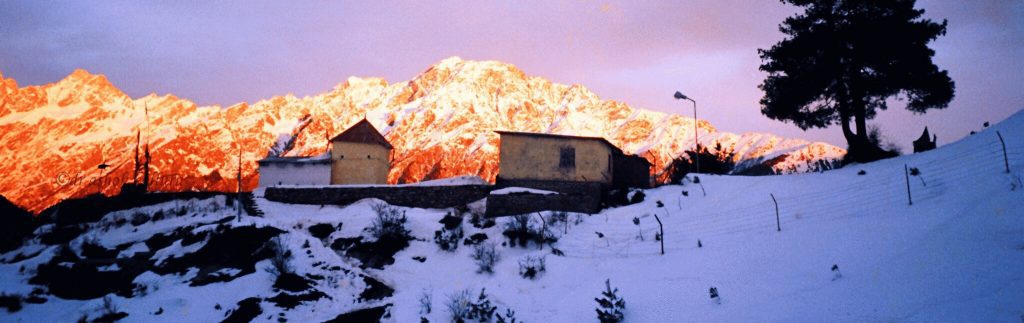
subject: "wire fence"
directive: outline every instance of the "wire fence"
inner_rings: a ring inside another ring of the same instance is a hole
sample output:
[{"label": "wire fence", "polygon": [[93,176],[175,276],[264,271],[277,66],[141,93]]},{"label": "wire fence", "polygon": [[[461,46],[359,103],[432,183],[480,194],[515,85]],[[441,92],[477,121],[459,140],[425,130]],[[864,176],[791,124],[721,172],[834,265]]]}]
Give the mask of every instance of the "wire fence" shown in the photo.
[{"label": "wire fence", "polygon": [[[697,239],[710,240],[725,236],[749,232],[776,232],[776,210],[770,195],[774,194],[778,204],[780,225],[784,233],[788,227],[800,225],[805,220],[868,216],[874,210],[884,210],[896,207],[918,207],[940,198],[969,182],[996,177],[1007,177],[1006,168],[1010,168],[1012,176],[1020,176],[1024,152],[1021,144],[1008,142],[1005,151],[993,132],[992,138],[979,145],[969,146],[962,144],[947,148],[954,154],[936,155],[918,155],[904,159],[906,164],[892,160],[868,167],[879,174],[866,174],[851,178],[845,177],[837,181],[823,181],[816,175],[794,177],[792,185],[803,185],[800,189],[788,190],[770,186],[770,181],[761,180],[740,190],[721,192],[709,191],[706,197],[693,184],[679,189],[689,191],[690,197],[707,199],[698,206],[686,206],[682,196],[675,201],[662,201],[665,207],[654,209],[663,220],[670,219],[665,227],[666,254],[695,247]],[[557,246],[570,257],[623,257],[657,255],[661,250],[657,247],[633,248],[638,243],[651,244],[637,240],[640,231],[649,239],[659,231],[652,218],[639,228],[630,222],[611,221],[591,227],[602,233],[605,238],[583,239],[566,239]],[[904,166],[917,169],[918,175],[910,175],[905,172]],[[908,179],[913,206],[909,203],[907,193]],[[614,217],[622,214],[604,215]],[[763,198],[752,196],[763,194]]]}]

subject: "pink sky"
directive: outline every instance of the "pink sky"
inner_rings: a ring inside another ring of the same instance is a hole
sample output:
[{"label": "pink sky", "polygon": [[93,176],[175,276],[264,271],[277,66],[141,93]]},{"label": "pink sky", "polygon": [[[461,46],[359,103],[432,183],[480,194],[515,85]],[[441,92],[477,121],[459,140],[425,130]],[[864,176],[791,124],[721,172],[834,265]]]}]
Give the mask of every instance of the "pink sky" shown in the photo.
[{"label": "pink sky", "polygon": [[[0,2],[0,72],[24,85],[54,82],[79,67],[103,74],[131,96],[170,93],[202,103],[227,105],[290,93],[302,96],[322,93],[351,76],[381,76],[392,82],[406,80],[449,55],[478,60],[499,60],[517,65],[529,75],[541,76],[560,83],[585,85],[603,98],[626,102],[634,107],[692,115],[690,108],[670,96],[677,89],[699,101],[700,115],[720,129],[733,132],[760,131],[845,145],[838,129],[803,131],[792,125],[764,118],[759,111],[761,73],[756,49],[768,47],[783,37],[776,25],[797,10],[774,0],[641,1],[599,2],[575,1],[394,1],[323,4],[225,2],[209,5],[190,3],[139,4],[132,2],[105,2],[97,6],[81,3]],[[949,20],[948,35],[933,43],[938,66],[949,71],[957,86],[956,98],[948,109],[915,116],[898,105],[873,120],[889,138],[906,149],[925,125],[938,134],[940,145],[962,137],[986,121],[997,122],[1024,107],[1024,1],[977,0],[973,1],[919,0],[918,7],[926,9],[928,18]]]}]

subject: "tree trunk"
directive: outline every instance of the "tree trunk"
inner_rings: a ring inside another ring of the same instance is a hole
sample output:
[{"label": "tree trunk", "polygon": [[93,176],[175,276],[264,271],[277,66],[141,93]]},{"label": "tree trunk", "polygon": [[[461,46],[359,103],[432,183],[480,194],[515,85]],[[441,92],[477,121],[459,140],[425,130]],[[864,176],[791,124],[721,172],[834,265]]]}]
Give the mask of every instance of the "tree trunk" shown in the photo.
[{"label": "tree trunk", "polygon": [[851,129],[850,124],[850,118],[849,114],[845,109],[845,104],[841,104],[840,111],[841,126],[845,140],[849,143],[855,142],[856,136]]},{"label": "tree trunk", "polygon": [[[863,95],[858,91],[854,80],[847,80],[844,88],[840,90],[839,105],[840,120],[844,136],[848,144],[848,152],[844,162],[858,162],[862,163],[876,160],[887,157],[887,153],[880,149],[875,144],[870,142],[868,138],[868,131],[866,125],[866,106]],[[851,71],[850,78],[856,79],[855,72]],[[853,121],[855,129],[851,129],[850,121]]]}]

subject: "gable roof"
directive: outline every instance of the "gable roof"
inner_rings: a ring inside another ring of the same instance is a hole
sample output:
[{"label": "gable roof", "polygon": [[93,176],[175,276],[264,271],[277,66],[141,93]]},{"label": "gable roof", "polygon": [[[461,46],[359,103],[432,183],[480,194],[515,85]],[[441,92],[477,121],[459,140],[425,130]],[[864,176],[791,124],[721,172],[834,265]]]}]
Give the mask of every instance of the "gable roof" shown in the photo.
[{"label": "gable roof", "polygon": [[588,137],[584,136],[562,135],[543,133],[522,132],[508,131],[494,131],[503,136],[509,135],[514,136],[520,136],[544,138],[563,139],[570,139],[589,140],[598,141],[606,145],[616,154],[624,154],[623,151],[603,137]]},{"label": "gable roof", "polygon": [[361,143],[378,144],[392,150],[394,148],[379,131],[368,121],[364,118],[346,130],[331,139],[330,142],[350,142]]}]

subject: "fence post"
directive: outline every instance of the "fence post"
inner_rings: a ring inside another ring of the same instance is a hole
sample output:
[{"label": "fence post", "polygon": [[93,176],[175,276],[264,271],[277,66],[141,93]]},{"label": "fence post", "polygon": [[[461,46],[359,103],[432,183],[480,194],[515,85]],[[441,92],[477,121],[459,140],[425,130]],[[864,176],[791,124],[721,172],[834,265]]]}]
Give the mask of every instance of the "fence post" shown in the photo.
[{"label": "fence post", "polygon": [[996,131],[998,137],[999,137],[1004,155],[1004,161],[1005,169],[1006,173],[1010,173],[1010,170],[1008,162],[1008,158],[1006,149],[1005,142],[999,131]]},{"label": "fence post", "polygon": [[661,254],[664,255],[664,244],[665,238],[662,223],[660,219],[656,213],[654,214],[653,214],[659,225],[660,237],[661,250]]},{"label": "fence post", "polygon": [[908,197],[908,201],[909,205],[913,205],[912,202],[911,191],[909,181],[909,172],[908,167],[905,163],[905,174],[907,191]]},{"label": "fence post", "polygon": [[[546,227],[546,222],[544,218],[540,212],[536,212],[536,213],[541,220],[542,227],[541,236],[541,240],[542,240],[539,244],[539,250],[543,250],[544,239],[545,241],[546,239],[544,233],[547,232]],[[527,227],[528,225],[528,220],[527,222]]]},{"label": "fence post", "polygon": [[779,211],[777,201],[772,192],[770,195],[772,198],[773,202],[775,206],[775,210],[777,222],[777,232],[780,232],[781,230],[780,222],[779,217]]}]

